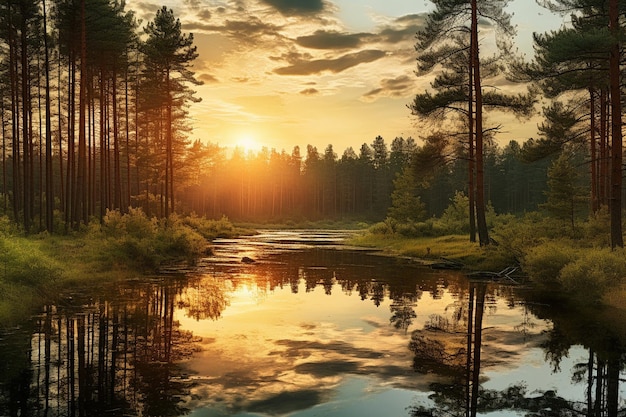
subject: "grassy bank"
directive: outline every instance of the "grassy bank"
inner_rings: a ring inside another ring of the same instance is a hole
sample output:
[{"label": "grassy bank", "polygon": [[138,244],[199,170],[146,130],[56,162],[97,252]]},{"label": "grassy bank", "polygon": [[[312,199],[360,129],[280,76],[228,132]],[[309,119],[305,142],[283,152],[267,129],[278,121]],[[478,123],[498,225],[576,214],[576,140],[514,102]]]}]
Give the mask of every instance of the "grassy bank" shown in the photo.
[{"label": "grassy bank", "polygon": [[576,301],[606,304],[623,308],[626,304],[626,251],[621,248],[610,249],[608,227],[609,220],[607,213],[600,213],[587,219],[581,219],[573,226],[565,222],[534,211],[521,217],[511,216],[494,216],[491,222],[490,235],[497,244],[481,247],[475,243],[469,243],[468,234],[449,234],[450,228],[440,227],[441,220],[436,219],[424,224],[399,224],[387,220],[372,226],[367,232],[354,240],[352,244],[378,248],[399,256],[408,256],[430,261],[443,257],[462,262],[468,270],[498,271],[510,265],[519,266],[535,287]]},{"label": "grassy bank", "polygon": [[157,271],[165,264],[181,261],[191,262],[210,250],[210,241],[217,237],[233,236],[242,232],[225,219],[215,221],[194,217],[171,217],[168,221],[149,218],[137,210],[125,215],[115,212],[109,212],[102,223],[93,222],[80,230],[66,235],[53,235],[43,234],[25,237],[5,218],[0,218],[0,305],[0,326],[11,325],[34,311],[42,304],[55,299],[63,289],[78,283],[111,281]]},{"label": "grassy bank", "polygon": [[478,243],[471,243],[467,235],[451,235],[431,237],[408,237],[398,234],[385,234],[366,232],[351,240],[349,243],[358,246],[377,248],[389,254],[414,258],[428,264],[444,258],[460,262],[469,270],[476,271],[499,271],[515,262],[514,258],[495,247],[481,248]]}]

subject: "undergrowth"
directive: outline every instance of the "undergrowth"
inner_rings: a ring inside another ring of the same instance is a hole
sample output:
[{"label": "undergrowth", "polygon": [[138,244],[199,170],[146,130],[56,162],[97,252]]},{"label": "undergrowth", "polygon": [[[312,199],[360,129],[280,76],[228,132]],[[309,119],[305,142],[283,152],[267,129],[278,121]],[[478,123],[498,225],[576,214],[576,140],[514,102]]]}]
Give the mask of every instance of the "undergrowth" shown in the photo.
[{"label": "undergrowth", "polygon": [[0,217],[0,308],[0,325],[10,324],[32,312],[46,300],[55,298],[60,289],[79,282],[116,279],[147,272],[154,272],[164,265],[172,262],[185,261],[191,263],[210,250],[210,241],[217,237],[235,236],[240,232],[225,218],[213,220],[192,216],[184,217],[173,215],[168,219],[149,218],[140,209],[132,209],[124,215],[118,211],[109,211],[101,222],[93,221],[79,230],[65,235],[50,235],[46,233],[25,237],[7,217]]}]

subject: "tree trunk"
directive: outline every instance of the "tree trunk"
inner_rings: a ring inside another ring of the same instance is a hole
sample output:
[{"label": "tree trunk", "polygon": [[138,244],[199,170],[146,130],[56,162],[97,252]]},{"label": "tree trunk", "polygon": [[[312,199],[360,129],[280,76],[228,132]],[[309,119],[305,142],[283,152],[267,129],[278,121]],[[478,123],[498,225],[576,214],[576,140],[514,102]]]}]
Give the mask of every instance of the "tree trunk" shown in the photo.
[{"label": "tree trunk", "polygon": [[86,197],[86,189],[85,185],[86,177],[86,104],[87,61],[86,54],[86,36],[85,13],[85,0],[81,0],[81,7],[80,16],[81,26],[80,57],[81,67],[79,91],[79,111],[78,154],[76,184],[76,191],[74,196],[73,219],[75,228],[77,228],[80,222],[86,223],[87,219],[85,199]]},{"label": "tree trunk", "polygon": [[596,142],[595,129],[595,92],[593,88],[589,88],[590,100],[590,152],[591,162],[590,166],[591,182],[591,204],[592,212],[595,213],[599,210],[598,191],[598,170]]},{"label": "tree trunk", "polygon": [[474,173],[475,169],[474,140],[474,100],[473,87],[474,83],[473,76],[474,73],[473,68],[474,64],[473,57],[473,32],[470,33],[470,49],[468,75],[468,188],[469,210],[469,234],[470,242],[476,242],[476,224],[475,201],[475,192]]},{"label": "tree trunk", "polygon": [[17,43],[13,26],[13,16],[11,4],[9,4],[8,9],[9,31],[9,68],[11,105],[12,147],[12,187],[13,193],[12,206],[14,219],[18,222],[21,206],[21,196],[20,177],[19,120],[19,100],[18,77]]},{"label": "tree trunk", "polygon": [[607,107],[607,103],[608,101],[606,88],[602,87],[600,93],[600,119],[599,121],[600,125],[599,129],[600,141],[599,177],[599,200],[601,206],[608,206],[607,186],[608,184],[608,141],[607,122],[608,124]]},{"label": "tree trunk", "polygon": [[121,165],[120,161],[119,138],[117,102],[117,68],[114,62],[112,72],[112,112],[113,134],[114,168],[114,209],[121,209]]},{"label": "tree trunk", "polygon": [[25,4],[21,1],[21,35],[20,44],[21,57],[20,61],[21,69],[21,83],[22,109],[22,127],[23,171],[23,208],[23,223],[25,232],[29,234],[31,225],[32,213],[31,197],[32,193],[31,170],[32,157],[30,153],[31,149],[30,139],[31,139],[29,118],[30,114],[29,75],[29,63],[27,47],[28,43],[27,30],[27,23],[25,13]]},{"label": "tree trunk", "polygon": [[168,68],[166,75],[166,93],[167,97],[166,110],[166,165],[165,188],[165,218],[169,218],[170,210],[174,211],[173,180],[173,158],[172,145],[173,137],[172,114],[172,94],[170,82],[170,74]]},{"label": "tree trunk", "polygon": [[46,0],[42,0],[43,14],[44,41],[45,89],[45,110],[46,114],[45,119],[46,130],[45,137],[45,192],[46,205],[45,209],[46,229],[49,232],[53,232],[54,190],[54,186],[52,162],[52,135],[51,112],[50,83],[50,75],[49,56],[47,34],[47,23]]},{"label": "tree trunk", "polygon": [[484,246],[489,244],[489,239],[485,213],[484,182],[484,166],[483,159],[484,155],[483,146],[482,113],[482,90],[481,83],[478,38],[478,21],[477,0],[471,0],[472,14],[471,42],[475,101],[476,105],[475,114],[476,156],[476,208],[477,226],[480,246]]},{"label": "tree trunk", "polygon": [[609,67],[611,110],[611,190],[610,212],[611,248],[623,247],[622,224],[621,226],[622,210],[621,198],[622,188],[622,128],[621,107],[620,74],[620,47],[619,38],[620,34],[618,0],[610,0],[609,5],[609,26],[613,39],[613,43],[610,54]]}]

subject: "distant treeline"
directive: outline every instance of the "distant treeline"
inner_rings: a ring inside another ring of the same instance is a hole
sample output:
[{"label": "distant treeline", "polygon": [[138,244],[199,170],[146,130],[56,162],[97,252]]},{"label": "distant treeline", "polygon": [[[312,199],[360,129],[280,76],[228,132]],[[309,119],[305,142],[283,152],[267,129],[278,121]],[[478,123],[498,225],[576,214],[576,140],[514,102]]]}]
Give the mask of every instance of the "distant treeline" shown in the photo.
[{"label": "distant treeline", "polygon": [[[199,145],[205,152],[201,159],[208,163],[200,169],[192,184],[181,190],[178,196],[185,210],[210,217],[225,215],[234,220],[280,221],[310,219],[349,219],[382,220],[387,216],[396,179],[408,168],[412,176],[424,171],[419,159],[425,146],[418,146],[412,138],[396,137],[388,146],[379,135],[371,144],[364,143],[356,153],[350,146],[339,157],[330,144],[322,152],[309,144],[303,156],[298,146],[290,153],[264,149],[256,153],[244,154],[241,149],[235,149],[231,156],[226,156],[226,150],[215,145]],[[487,199],[498,213],[521,213],[535,210],[546,200],[547,172],[551,159],[547,158],[532,162],[524,162],[525,148],[513,140],[504,148],[489,145],[485,160]],[[428,170],[416,180],[413,192],[426,206],[428,217],[442,214],[458,190],[467,192],[467,161],[461,157],[454,157]],[[158,210],[156,206],[144,208],[150,211]]]}]

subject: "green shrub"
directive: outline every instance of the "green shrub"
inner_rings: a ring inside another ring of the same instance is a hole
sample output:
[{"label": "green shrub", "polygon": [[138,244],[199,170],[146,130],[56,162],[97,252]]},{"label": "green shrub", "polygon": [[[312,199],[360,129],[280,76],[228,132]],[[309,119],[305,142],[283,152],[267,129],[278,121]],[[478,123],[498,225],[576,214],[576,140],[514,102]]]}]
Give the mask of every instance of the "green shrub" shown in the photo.
[{"label": "green shrub", "polygon": [[600,299],[602,295],[612,287],[616,287],[622,283],[626,274],[626,253],[623,249],[615,250],[608,248],[600,249],[588,249],[580,252],[577,258],[573,260],[562,268],[558,276],[558,280],[566,291],[579,298],[583,298],[587,300],[596,300]]},{"label": "green shrub", "polygon": [[183,222],[185,221],[176,215],[172,215],[169,219],[163,219],[158,224],[158,231],[156,237],[156,243],[157,251],[161,253],[167,258],[185,257],[189,259],[193,259],[205,252],[208,246],[208,240]]},{"label": "green shrub", "polygon": [[451,200],[450,204],[444,211],[438,222],[440,228],[448,234],[464,234],[469,232],[469,198],[462,192],[457,192]]},{"label": "green shrub", "polygon": [[384,220],[386,221],[376,223],[369,227],[368,232],[372,234],[385,235],[391,235],[395,233],[397,224],[398,224],[396,220],[389,217]]},{"label": "green shrub", "polygon": [[123,214],[118,210],[108,210],[103,219],[101,230],[106,237],[129,237],[135,239],[144,239],[154,237],[157,227],[157,223],[155,218],[148,218],[144,212],[140,209],[130,208],[128,214]]},{"label": "green shrub", "polygon": [[35,242],[23,239],[14,239],[0,236],[0,280],[4,282],[30,286],[39,285],[46,285],[55,281],[61,276],[61,269],[57,262],[46,256],[40,251]]},{"label": "green shrub", "polygon": [[534,246],[527,251],[523,257],[522,264],[523,269],[529,276],[531,280],[541,285],[551,286],[558,283],[558,279],[562,269],[569,263],[573,261],[578,255],[577,251],[573,246],[571,241],[562,241],[550,241]]},{"label": "green shrub", "polygon": [[598,212],[594,214],[592,213],[587,221],[582,226],[585,242],[594,247],[610,246],[610,215],[606,207],[602,207]]},{"label": "green shrub", "polygon": [[2,215],[0,218],[0,236],[9,236],[16,235],[19,231],[17,224],[13,221],[6,215]]},{"label": "green shrub", "polygon": [[405,237],[413,238],[428,237],[437,237],[446,235],[446,231],[442,229],[440,223],[431,218],[423,222],[413,222],[402,224],[397,224],[396,229],[397,233]]},{"label": "green shrub", "polygon": [[182,220],[184,224],[197,232],[205,238],[205,239],[212,240],[218,237],[231,237],[237,234],[236,228],[225,215],[221,219],[213,220],[202,217],[198,217],[194,212],[191,215],[187,216]]},{"label": "green shrub", "polygon": [[[208,243],[206,238],[186,224],[187,220],[173,214],[170,218],[158,221],[154,218],[148,218],[141,209],[131,209],[128,214],[123,214],[118,211],[108,211],[100,227],[94,224],[90,226],[89,233],[93,242],[101,247],[100,256],[100,261],[103,265],[119,263],[124,263],[150,269],[158,269],[163,263],[181,258],[189,260],[194,259],[207,251]],[[203,232],[208,234],[207,230],[222,230],[228,227],[224,222],[210,222],[196,218],[188,221],[199,226],[203,226]]]}]

